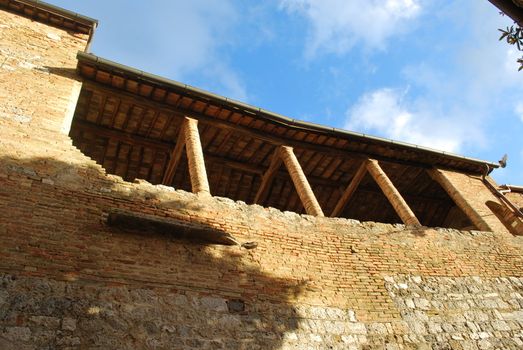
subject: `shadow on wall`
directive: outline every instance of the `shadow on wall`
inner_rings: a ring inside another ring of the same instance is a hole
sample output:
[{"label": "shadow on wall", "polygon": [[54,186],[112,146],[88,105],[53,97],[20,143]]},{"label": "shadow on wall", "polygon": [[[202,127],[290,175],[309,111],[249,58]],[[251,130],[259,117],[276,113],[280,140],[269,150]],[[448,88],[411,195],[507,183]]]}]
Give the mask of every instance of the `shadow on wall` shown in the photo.
[{"label": "shadow on wall", "polygon": [[[282,346],[285,334],[299,329],[300,319],[292,302],[305,288],[304,282],[296,279],[271,275],[261,269],[262,263],[284,265],[284,261],[263,261],[255,249],[197,244],[173,238],[161,232],[116,229],[106,225],[103,218],[107,210],[115,208],[160,217],[176,217],[213,230],[219,225],[235,218],[234,213],[214,217],[212,221],[198,219],[209,215],[213,201],[199,203],[196,196],[187,193],[167,194],[158,187],[133,184],[118,184],[114,177],[105,175],[101,167],[89,163],[73,165],[53,158],[19,159],[0,157],[0,315],[0,348],[5,349],[73,347],[94,347],[108,349],[152,348],[157,349],[187,348],[204,349],[277,349]],[[232,229],[231,235],[241,236],[245,233]]]}]

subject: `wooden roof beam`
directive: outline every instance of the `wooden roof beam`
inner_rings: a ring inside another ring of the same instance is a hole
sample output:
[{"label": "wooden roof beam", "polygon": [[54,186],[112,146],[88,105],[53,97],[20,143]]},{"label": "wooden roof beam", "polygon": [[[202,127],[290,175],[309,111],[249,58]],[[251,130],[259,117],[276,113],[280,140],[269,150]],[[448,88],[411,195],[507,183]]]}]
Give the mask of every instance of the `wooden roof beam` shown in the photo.
[{"label": "wooden roof beam", "polygon": [[307,214],[317,216],[324,216],[323,212],[302,169],[295,155],[292,147],[286,146],[280,146],[280,155],[288,171]]},{"label": "wooden roof beam", "polygon": [[171,153],[169,162],[167,166],[163,177],[162,184],[170,186],[171,185],[179,163],[181,159],[182,153],[185,147],[185,129],[186,121],[184,121],[180,129],[177,139],[176,144]]},{"label": "wooden roof beam", "polygon": [[381,189],[388,200],[404,224],[411,225],[421,226],[419,221],[404,199],[388,177],[379,165],[377,160],[371,159],[366,162],[368,171]]},{"label": "wooden roof beam", "polygon": [[262,205],[265,201],[268,194],[268,191],[277,172],[282,163],[282,160],[280,156],[280,149],[281,148],[277,147],[272,156],[271,162],[269,167],[263,175],[260,186],[257,192],[254,200],[254,204],[258,204]]},{"label": "wooden roof beam", "polygon": [[335,207],[330,216],[335,217],[341,214],[354,193],[367,172],[367,160],[362,162],[362,163],[355,174],[347,187],[338,201]]}]

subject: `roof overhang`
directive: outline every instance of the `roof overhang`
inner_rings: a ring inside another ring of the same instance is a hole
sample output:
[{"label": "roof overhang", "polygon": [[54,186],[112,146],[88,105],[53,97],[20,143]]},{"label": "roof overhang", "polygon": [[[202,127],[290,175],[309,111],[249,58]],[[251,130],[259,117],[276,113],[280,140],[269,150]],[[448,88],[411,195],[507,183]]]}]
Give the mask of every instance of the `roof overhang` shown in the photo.
[{"label": "roof overhang", "polygon": [[523,23],[523,0],[489,0],[490,2],[504,13],[513,19],[517,23],[521,26]]},{"label": "roof overhang", "polygon": [[[85,79],[139,96],[167,106],[178,104],[168,97],[171,94],[221,108],[227,108],[245,116],[274,124],[281,127],[317,135],[322,135],[348,141],[348,145],[340,147],[335,143],[324,150],[330,152],[345,152],[352,155],[359,153],[363,156],[368,156],[378,159],[427,167],[435,166],[473,174],[482,174],[487,166],[491,168],[498,168],[498,164],[403,142],[340,129],[297,120],[237,101],[175,81],[148,73],[87,53],[79,52],[77,56],[78,60],[78,73]],[[322,146],[310,141],[310,146]],[[189,114],[194,112],[189,108],[185,110]],[[138,90],[129,86],[139,86]],[[307,141],[299,141],[306,146]]]},{"label": "roof overhang", "polygon": [[88,44],[92,41],[92,37],[98,24],[97,20],[47,3],[39,0],[0,0],[0,9],[6,10],[42,23],[60,28],[69,31],[89,35]]}]

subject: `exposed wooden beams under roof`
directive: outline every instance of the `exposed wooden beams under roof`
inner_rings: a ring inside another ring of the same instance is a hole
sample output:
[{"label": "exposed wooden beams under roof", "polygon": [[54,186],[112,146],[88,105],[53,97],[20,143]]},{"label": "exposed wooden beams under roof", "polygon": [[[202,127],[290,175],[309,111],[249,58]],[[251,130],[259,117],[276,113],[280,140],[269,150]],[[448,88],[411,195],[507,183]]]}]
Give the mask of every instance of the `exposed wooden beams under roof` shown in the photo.
[{"label": "exposed wooden beams under roof", "polygon": [[174,106],[179,113],[188,115],[197,114],[198,120],[212,123],[261,138],[265,141],[280,145],[284,144],[294,147],[304,146],[329,153],[337,152],[341,155],[360,156],[421,166],[436,166],[470,173],[483,174],[485,163],[496,169],[498,164],[452,154],[405,143],[295,120],[252,106],[226,98],[173,81],[112,62],[90,54],[78,52],[78,71],[83,77],[109,87],[130,93],[130,98],[135,99],[141,97],[151,103],[159,103],[159,107],[166,109]]},{"label": "exposed wooden beams under roof", "polygon": [[[481,173],[485,162],[429,150],[390,141],[299,122],[176,83],[167,81],[85,54],[79,54],[78,72],[85,80],[74,117],[71,133],[75,145],[102,165],[109,172],[119,175],[128,180],[142,178],[154,183],[162,183],[186,190],[194,189],[194,175],[188,171],[193,155],[182,151],[187,142],[186,129],[188,120],[197,121],[199,138],[211,194],[296,212],[317,215],[334,213],[338,216],[372,221],[418,223],[429,226],[463,227],[472,224],[459,210],[443,188],[429,176],[426,170],[435,166],[453,169],[468,173]],[[362,162],[367,163],[365,172],[360,171]]]}]

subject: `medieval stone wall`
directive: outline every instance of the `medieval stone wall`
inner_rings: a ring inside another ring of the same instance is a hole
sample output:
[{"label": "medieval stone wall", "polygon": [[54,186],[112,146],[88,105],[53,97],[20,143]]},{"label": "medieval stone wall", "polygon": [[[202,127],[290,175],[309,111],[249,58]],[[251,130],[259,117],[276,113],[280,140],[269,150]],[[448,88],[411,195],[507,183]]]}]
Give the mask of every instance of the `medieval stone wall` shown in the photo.
[{"label": "medieval stone wall", "polygon": [[[84,48],[86,38],[0,11],[0,99],[0,303],[0,349],[134,349],[138,348],[161,349],[455,349],[521,348],[523,341],[523,240],[506,233],[420,228],[306,216],[214,197],[201,196],[143,182],[129,183],[105,173],[101,167],[75,149],[63,131],[78,84],[74,72],[76,51]],[[241,242],[257,242],[255,249],[197,244],[160,233],[121,230],[106,225],[107,213],[114,209],[174,218],[229,233]],[[459,176],[454,174],[453,183],[460,187]]]}]

